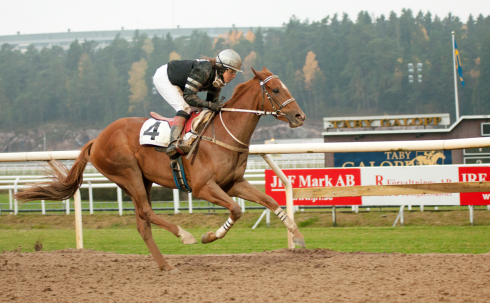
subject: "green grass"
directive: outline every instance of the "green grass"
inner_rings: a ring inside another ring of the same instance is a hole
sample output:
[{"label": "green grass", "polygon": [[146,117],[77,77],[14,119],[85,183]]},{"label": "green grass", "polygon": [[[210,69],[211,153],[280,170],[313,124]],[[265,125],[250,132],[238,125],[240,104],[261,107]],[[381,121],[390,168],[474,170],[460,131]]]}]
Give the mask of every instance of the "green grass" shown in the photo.
[{"label": "green grass", "polygon": [[[360,227],[338,228],[301,228],[308,248],[327,248],[337,251],[350,252],[357,251],[380,252],[421,253],[485,253],[490,252],[490,227],[486,226],[469,227],[455,226],[431,226],[427,227]],[[156,243],[164,254],[216,254],[261,252],[267,250],[273,250],[287,247],[286,232],[285,228],[262,228],[254,230],[242,228],[232,229],[225,238],[210,244],[182,245],[179,239],[159,228],[153,228],[153,232]],[[42,239],[43,246],[45,251],[50,251],[75,247],[75,230],[0,230],[0,251],[11,251],[21,246],[23,251],[34,251],[33,247],[37,240]],[[85,229],[83,233],[84,239],[84,248],[126,254],[145,254],[149,253],[137,230],[121,229]],[[188,229],[198,239],[209,229]]]}]

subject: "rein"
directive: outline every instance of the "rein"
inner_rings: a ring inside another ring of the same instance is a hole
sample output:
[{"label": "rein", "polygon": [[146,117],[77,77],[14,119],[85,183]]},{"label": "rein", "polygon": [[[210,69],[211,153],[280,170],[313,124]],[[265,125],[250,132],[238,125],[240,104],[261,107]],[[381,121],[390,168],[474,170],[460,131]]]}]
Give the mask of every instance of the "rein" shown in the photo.
[{"label": "rein", "polygon": [[[261,116],[263,115],[284,116],[285,114],[281,112],[283,108],[295,100],[294,98],[290,98],[281,104],[270,95],[264,85],[271,80],[279,77],[276,75],[272,75],[263,80],[259,82],[262,92],[262,111],[255,110],[251,110],[232,108],[222,108],[219,113],[221,122],[225,129],[232,138],[238,143],[242,145],[247,147],[246,149],[234,147],[230,145],[215,139],[214,128],[214,124],[212,124],[212,128],[213,138],[202,136],[201,137],[206,140],[234,151],[241,152],[248,152],[250,144],[246,144],[241,141],[234,136],[228,129],[224,123],[222,116],[222,111],[229,112],[235,112],[254,113]],[[264,111],[265,95],[268,98],[274,111]]]}]

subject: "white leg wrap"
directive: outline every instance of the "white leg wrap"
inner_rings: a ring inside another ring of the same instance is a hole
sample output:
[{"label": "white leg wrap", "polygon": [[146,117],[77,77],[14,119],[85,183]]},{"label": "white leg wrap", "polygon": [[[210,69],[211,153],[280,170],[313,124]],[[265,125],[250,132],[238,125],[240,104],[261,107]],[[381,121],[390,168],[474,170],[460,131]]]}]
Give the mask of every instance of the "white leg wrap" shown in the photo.
[{"label": "white leg wrap", "polygon": [[228,219],[224,224],[223,226],[218,229],[215,235],[219,239],[223,238],[226,234],[231,228],[235,222],[230,218],[228,218]]},{"label": "white leg wrap", "polygon": [[290,232],[294,232],[297,228],[296,224],[295,223],[286,213],[286,212],[279,207],[279,208],[274,211],[274,212],[281,220],[285,225]]}]

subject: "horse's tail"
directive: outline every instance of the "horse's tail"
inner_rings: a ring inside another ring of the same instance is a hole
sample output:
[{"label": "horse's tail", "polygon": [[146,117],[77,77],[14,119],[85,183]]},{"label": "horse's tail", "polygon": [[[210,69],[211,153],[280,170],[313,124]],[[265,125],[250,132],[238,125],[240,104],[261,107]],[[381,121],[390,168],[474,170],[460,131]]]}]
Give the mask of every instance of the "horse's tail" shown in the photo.
[{"label": "horse's tail", "polygon": [[25,202],[36,200],[52,200],[56,201],[65,200],[71,198],[82,184],[83,180],[83,173],[86,166],[90,159],[90,151],[94,141],[93,139],[83,147],[80,154],[70,170],[64,165],[61,162],[54,160],[49,161],[49,167],[47,167],[47,177],[52,180],[44,182],[33,184],[26,188],[22,189],[15,194],[15,198],[20,201]]}]

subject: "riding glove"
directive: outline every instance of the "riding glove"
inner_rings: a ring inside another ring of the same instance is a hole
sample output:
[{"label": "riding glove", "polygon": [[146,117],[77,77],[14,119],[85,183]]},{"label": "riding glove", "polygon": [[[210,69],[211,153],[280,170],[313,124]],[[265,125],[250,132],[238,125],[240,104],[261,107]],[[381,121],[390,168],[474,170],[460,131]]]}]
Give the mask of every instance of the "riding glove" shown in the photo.
[{"label": "riding glove", "polygon": [[211,110],[217,112],[219,112],[223,106],[221,103],[217,102],[208,102],[208,106],[207,107]]}]

